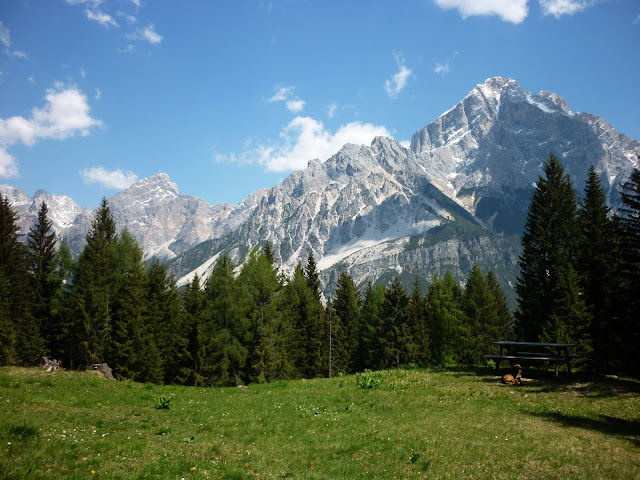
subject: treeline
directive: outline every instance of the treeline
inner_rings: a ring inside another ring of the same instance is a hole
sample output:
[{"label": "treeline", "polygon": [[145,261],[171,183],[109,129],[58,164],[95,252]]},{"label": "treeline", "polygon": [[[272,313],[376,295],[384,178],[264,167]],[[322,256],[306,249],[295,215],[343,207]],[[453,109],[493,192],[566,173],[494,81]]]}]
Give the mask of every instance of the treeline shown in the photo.
[{"label": "treeline", "polygon": [[278,270],[271,243],[251,252],[239,268],[223,253],[206,283],[196,276],[181,290],[157,259],[145,266],[140,246],[126,229],[118,233],[107,201],[102,200],[86,238],[86,246],[74,261],[67,245],[57,245],[44,202],[24,244],[20,239],[15,214],[8,199],[0,196],[0,365],[30,365],[46,354],[62,361],[66,368],[84,368],[94,363],[108,362],[117,377],[147,382],[218,386],[291,378],[313,378],[409,364],[478,364],[494,340],[511,339],[579,344],[576,352],[584,356],[582,368],[602,372],[625,372],[637,375],[640,334],[640,175],[637,169],[623,186],[621,215],[610,215],[598,177],[592,167],[583,198],[578,204],[571,181],[556,158],[551,155],[536,185],[522,239],[523,249],[517,283],[518,306],[514,321],[496,276],[473,265],[462,288],[450,272],[433,277],[425,292],[417,279],[408,292],[396,277],[387,287],[369,282],[361,292],[347,273],[340,274],[334,295],[324,300],[313,254],[288,277]]},{"label": "treeline", "polygon": [[140,246],[126,230],[116,234],[116,226],[105,199],[97,210],[85,246],[75,262],[65,244],[57,246],[44,202],[25,244],[20,242],[15,213],[7,198],[0,198],[0,280],[0,364],[31,365],[45,354],[61,360],[67,368],[84,368],[94,363],[108,362],[117,377],[147,382],[199,385],[230,385],[287,378],[312,378],[371,369],[389,368],[408,363],[477,363],[492,341],[509,335],[512,318],[500,285],[492,271],[485,275],[474,265],[463,289],[448,270],[442,279],[435,275],[425,295],[418,279],[408,293],[397,278],[387,288],[369,282],[361,293],[347,273],[340,274],[335,295],[323,303],[315,258],[309,253],[305,267],[299,265],[289,278],[277,270],[271,244],[250,253],[240,269],[223,253],[204,286],[197,275],[180,291],[162,264],[155,260],[145,267]]},{"label": "treeline", "polygon": [[584,194],[578,203],[571,180],[555,156],[551,155],[544,165],[544,176],[539,177],[529,210],[522,239],[523,251],[520,258],[520,273],[516,286],[519,307],[515,313],[515,331],[520,340],[577,344],[577,353],[583,355],[582,368],[602,373],[623,372],[638,376],[640,371],[640,211],[640,172],[637,168],[621,188],[622,208],[614,215],[607,206],[600,179],[594,168],[590,168]]}]

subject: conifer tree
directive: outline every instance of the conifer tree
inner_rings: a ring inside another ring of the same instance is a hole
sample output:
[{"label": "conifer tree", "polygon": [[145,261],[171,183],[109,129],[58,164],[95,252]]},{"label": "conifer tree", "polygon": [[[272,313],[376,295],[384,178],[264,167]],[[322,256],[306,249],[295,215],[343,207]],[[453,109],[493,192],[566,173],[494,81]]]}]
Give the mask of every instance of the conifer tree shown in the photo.
[{"label": "conifer tree", "polygon": [[385,367],[385,358],[384,354],[386,346],[385,337],[386,339],[385,329],[386,323],[383,318],[382,308],[385,298],[385,288],[380,284],[376,284],[374,288],[372,281],[368,281],[365,290],[364,299],[362,309],[362,320],[361,349],[367,352],[367,357],[366,367],[372,369],[380,369]]},{"label": "conifer tree", "polygon": [[468,334],[463,331],[463,313],[461,309],[462,297],[461,289],[457,284],[451,272],[447,270],[443,278],[439,279],[437,275],[433,276],[432,281],[427,293],[427,306],[429,323],[431,327],[430,343],[432,360],[435,364],[443,366],[454,361],[459,361],[460,357],[461,347],[464,343],[464,336]]},{"label": "conifer tree", "polygon": [[207,283],[205,291],[207,302],[207,326],[213,333],[211,346],[207,355],[212,377],[215,385],[224,386],[231,386],[245,383],[248,378],[246,364],[248,353],[247,343],[248,323],[247,316],[249,312],[248,297],[245,287],[234,277],[234,266],[228,254],[223,254],[217,263]]},{"label": "conifer tree", "polygon": [[297,265],[292,277],[287,284],[285,293],[286,319],[291,323],[291,357],[299,375],[308,378],[325,374],[322,339],[323,335],[321,306],[309,284],[308,279],[304,276],[304,272],[301,266]]},{"label": "conifer tree", "polygon": [[334,348],[336,353],[333,360],[333,367],[335,372],[351,373],[362,367],[363,359],[356,357],[360,335],[360,297],[352,278],[347,272],[342,272],[339,276],[336,286],[336,290],[333,305],[334,317],[333,321],[334,333]]},{"label": "conifer tree", "polygon": [[609,212],[598,174],[592,166],[589,170],[585,193],[578,212],[578,222],[580,234],[576,266],[584,301],[591,316],[591,324],[589,332],[593,345],[593,357],[589,359],[589,367],[600,372],[607,372],[611,345],[610,335],[614,314],[613,307],[618,289],[618,280],[616,272],[618,268],[618,255],[613,224],[609,216]]},{"label": "conifer tree", "polygon": [[275,266],[275,254],[272,242],[268,240],[266,240],[264,245],[263,252],[264,255],[268,262],[273,266]]},{"label": "conifer tree", "polygon": [[68,357],[65,363],[72,368],[106,361],[110,352],[113,327],[111,305],[114,294],[114,288],[109,247],[116,238],[116,225],[107,201],[104,197],[97,210],[86,238],[87,242],[79,257],[73,281],[72,306],[74,324],[70,331],[75,335],[67,352]]},{"label": "conifer tree", "polygon": [[385,290],[385,297],[382,306],[382,317],[386,325],[384,329],[385,335],[385,349],[384,353],[385,365],[397,367],[401,364],[406,362],[407,358],[407,354],[411,340],[411,333],[409,324],[408,311],[409,298],[397,275],[393,280],[389,288]]},{"label": "conifer tree", "polygon": [[555,156],[551,155],[543,167],[545,175],[539,177],[529,210],[522,239],[523,252],[520,257],[520,274],[517,280],[518,309],[516,313],[516,334],[521,340],[530,341],[585,341],[586,330],[585,325],[589,319],[579,294],[574,263],[576,252],[576,202],[572,182]]},{"label": "conifer tree", "polygon": [[407,356],[407,361],[413,363],[424,365],[429,361],[429,329],[427,315],[426,299],[422,293],[422,287],[419,279],[416,275],[408,306],[408,321],[411,334],[411,340],[408,345]]},{"label": "conifer tree", "polygon": [[496,297],[490,289],[486,278],[478,266],[474,263],[467,279],[464,292],[463,303],[468,327],[470,332],[468,345],[465,349],[462,362],[466,364],[478,363],[482,358],[483,354],[488,352],[492,341],[496,341],[494,328],[498,323],[498,317]]},{"label": "conifer tree", "polygon": [[617,310],[619,317],[615,328],[616,336],[620,341],[619,348],[620,354],[619,363],[622,370],[635,376],[639,376],[640,364],[637,353],[640,342],[640,321],[638,321],[638,311],[640,311],[640,170],[636,168],[624,184],[621,191],[623,206],[620,210],[620,223],[622,228],[617,229],[620,248],[620,294],[621,298]]},{"label": "conifer tree", "polygon": [[187,343],[186,350],[181,354],[180,363],[180,375],[177,379],[179,383],[196,386],[205,383],[204,368],[207,341],[203,327],[205,299],[200,283],[200,278],[197,273],[184,290],[181,298],[182,302],[182,309],[184,317],[183,325],[187,334]]},{"label": "conifer tree", "polygon": [[45,332],[48,347],[53,358],[62,360],[70,358],[67,352],[73,351],[73,344],[75,336],[72,305],[70,300],[72,292],[72,278],[76,267],[69,244],[63,241],[56,252],[54,258],[53,274],[58,285],[51,302],[51,319],[52,323],[49,330]]},{"label": "conifer tree", "polygon": [[31,303],[31,313],[35,322],[34,329],[40,332],[37,341],[42,349],[50,351],[55,337],[52,303],[54,297],[59,286],[59,279],[55,273],[55,261],[56,240],[55,233],[52,229],[52,224],[47,215],[48,211],[46,203],[42,202],[38,214],[36,222],[27,236],[27,264],[30,275],[33,297]]},{"label": "conifer tree", "polygon": [[508,305],[506,297],[502,288],[494,272],[490,270],[487,274],[486,278],[488,287],[494,298],[496,306],[496,324],[491,326],[487,333],[492,341],[506,340],[511,339],[512,333],[513,315]]},{"label": "conifer tree", "polygon": [[0,328],[6,331],[0,333],[0,340],[5,344],[0,347],[7,362],[12,361],[22,364],[30,364],[38,360],[39,356],[45,353],[45,347],[39,326],[29,310],[32,294],[27,270],[26,255],[26,247],[19,241],[20,234],[17,224],[17,216],[8,198],[0,195],[0,270],[5,283],[4,294],[6,319],[0,323]]},{"label": "conifer tree", "polygon": [[115,284],[113,306],[113,352],[111,357],[114,373],[118,378],[133,379],[140,381],[152,381],[142,375],[144,366],[148,359],[143,356],[146,338],[143,320],[144,296],[144,288],[145,280],[142,259],[142,250],[130,233],[125,228],[112,245],[112,264],[113,280]]},{"label": "conifer tree", "polygon": [[167,267],[154,258],[146,272],[146,282],[144,286],[144,306],[143,317],[144,321],[145,343],[148,353],[145,357],[147,375],[157,377],[159,371],[163,372],[163,383],[172,383],[179,381],[181,366],[180,361],[187,347],[186,333],[182,323],[183,317],[180,311],[180,302],[174,277],[167,272]]}]

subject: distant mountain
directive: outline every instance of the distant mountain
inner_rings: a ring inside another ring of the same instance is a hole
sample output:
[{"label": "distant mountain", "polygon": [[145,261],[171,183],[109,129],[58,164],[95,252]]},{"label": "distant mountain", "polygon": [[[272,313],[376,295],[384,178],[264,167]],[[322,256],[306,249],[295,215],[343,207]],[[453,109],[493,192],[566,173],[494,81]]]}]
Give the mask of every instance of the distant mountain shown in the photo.
[{"label": "distant mountain", "polygon": [[[271,240],[283,269],[290,271],[312,251],[330,292],[339,272],[347,269],[360,285],[368,279],[386,281],[398,274],[408,284],[417,276],[425,281],[449,267],[457,278],[464,279],[474,261],[484,270],[493,269],[505,285],[512,285],[517,275],[519,239],[527,209],[543,163],[552,152],[563,162],[579,195],[583,190],[588,168],[593,165],[600,174],[609,204],[614,208],[620,205],[619,186],[638,165],[640,143],[619,133],[603,119],[586,113],[572,113],[564,99],[550,92],[528,93],[512,79],[492,78],[475,87],[461,102],[413,135],[410,149],[389,138],[376,137],[370,146],[347,145],[325,162],[311,160],[305,170],[294,172],[277,187],[257,191],[237,206],[222,204],[212,206],[198,198],[181,194],[166,174],[160,173],[138,182],[108,200],[119,228],[127,228],[142,245],[147,258],[155,255],[169,260],[170,270],[185,284],[196,272],[206,278],[222,250],[227,252],[239,263],[251,249]],[[34,219],[39,201],[46,198],[57,232],[79,251],[90,225],[92,212],[80,209],[71,199],[39,192],[31,199],[16,187],[0,187],[16,205],[24,232]]]}]

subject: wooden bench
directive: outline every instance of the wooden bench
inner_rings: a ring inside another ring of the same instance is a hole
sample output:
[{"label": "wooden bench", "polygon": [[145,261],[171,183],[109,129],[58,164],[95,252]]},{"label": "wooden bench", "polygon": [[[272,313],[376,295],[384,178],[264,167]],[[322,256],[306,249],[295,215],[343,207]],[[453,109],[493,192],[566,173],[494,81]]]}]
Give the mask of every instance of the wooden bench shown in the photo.
[{"label": "wooden bench", "polygon": [[[560,364],[566,363],[569,374],[571,374],[571,367],[570,363],[572,359],[581,358],[581,355],[569,355],[569,348],[575,347],[575,344],[562,344],[550,343],[528,342],[520,342],[498,341],[500,342],[492,342],[500,347],[500,355],[483,355],[486,360],[494,360],[496,364],[496,372],[499,371],[500,362],[504,360],[510,361],[511,365],[522,362],[535,361],[545,361],[551,364],[555,364],[556,377],[558,376]],[[540,351],[518,351],[522,347]],[[505,347],[507,352],[503,354]]]}]

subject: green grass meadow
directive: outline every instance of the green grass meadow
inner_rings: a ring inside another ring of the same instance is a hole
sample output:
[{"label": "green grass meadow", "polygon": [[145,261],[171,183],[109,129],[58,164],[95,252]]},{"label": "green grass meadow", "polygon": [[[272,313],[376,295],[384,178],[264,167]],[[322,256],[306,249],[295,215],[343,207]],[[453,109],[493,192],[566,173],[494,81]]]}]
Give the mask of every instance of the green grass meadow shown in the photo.
[{"label": "green grass meadow", "polygon": [[504,386],[489,369],[403,369],[380,372],[372,388],[360,388],[354,376],[257,384],[242,388],[204,388],[154,385],[107,380],[91,372],[46,372],[40,369],[0,368],[0,479],[104,479],[127,478],[194,479],[306,478],[331,479],[491,478],[570,479],[636,479],[640,477],[640,382],[629,379],[580,377],[545,378],[522,386]]}]

